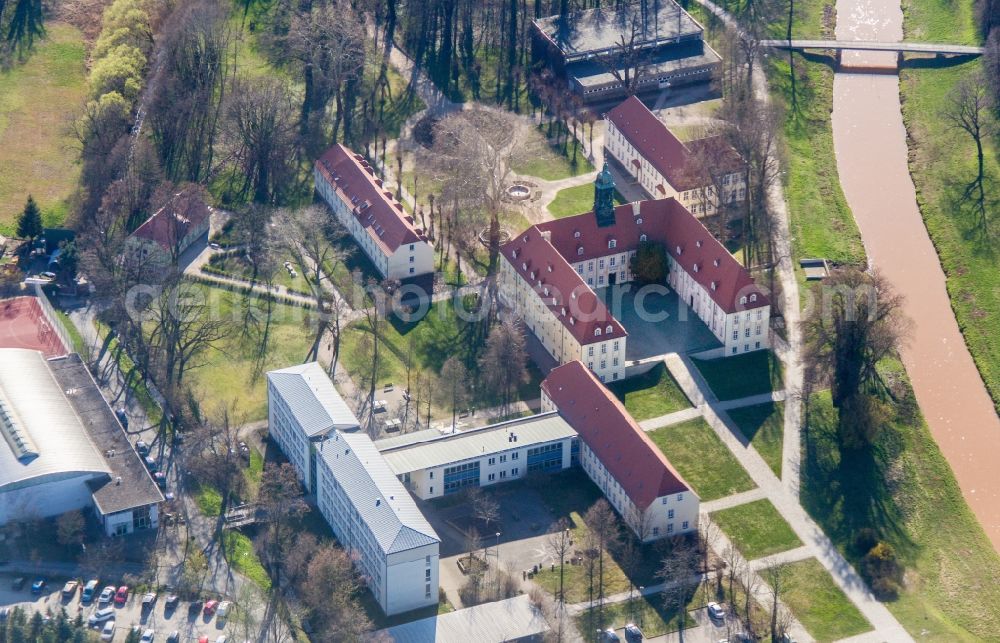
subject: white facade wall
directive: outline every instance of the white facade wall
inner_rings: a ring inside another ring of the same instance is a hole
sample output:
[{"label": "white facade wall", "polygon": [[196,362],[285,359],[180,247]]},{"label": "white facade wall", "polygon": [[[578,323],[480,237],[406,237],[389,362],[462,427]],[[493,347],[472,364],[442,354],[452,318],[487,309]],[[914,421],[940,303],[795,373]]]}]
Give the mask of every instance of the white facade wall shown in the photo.
[{"label": "white facade wall", "polygon": [[372,262],[384,278],[401,280],[434,271],[434,250],[429,242],[423,241],[402,245],[394,252],[388,250],[373,237],[368,230],[353,213],[352,208],[338,196],[335,187],[330,185],[317,167],[314,171],[315,186],[317,191],[330,208],[337,219],[348,231]]},{"label": "white facade wall", "polygon": [[[323,458],[317,458],[317,505],[340,543],[346,550],[357,553],[355,564],[384,612],[388,615],[437,604],[438,600],[438,577],[439,547],[436,543],[388,555],[380,547],[368,524],[363,520]],[[352,452],[341,457],[356,457]],[[430,568],[430,581],[425,580]]]},{"label": "white facade wall", "polygon": [[296,421],[287,404],[272,383],[268,380],[268,427],[270,436],[276,441],[281,449],[298,473],[300,479],[309,494],[315,492],[311,487],[312,471],[311,442]]},{"label": "white facade wall", "polygon": [[[679,191],[643,156],[634,147],[625,135],[617,129],[614,123],[608,120],[604,143],[606,152],[613,156],[640,185],[649,197],[655,199],[674,197],[697,217],[714,214],[719,201],[714,186],[708,185],[685,191]],[[733,173],[723,177],[724,198],[726,202],[737,202],[745,200],[746,194],[744,176],[740,173]],[[657,189],[657,185],[663,185],[663,192]],[[634,160],[639,162],[638,168],[633,164]]]},{"label": "white facade wall", "polygon": [[[625,360],[627,335],[602,341],[596,337],[584,344],[571,333],[555,311],[549,308],[528,281],[522,278],[506,256],[501,255],[499,289],[503,303],[516,312],[550,355],[561,365],[576,360],[583,361],[604,383],[624,379],[626,366]],[[570,300],[574,293],[559,293],[563,300]],[[630,253],[620,253],[623,257]]]},{"label": "white facade wall", "polygon": [[572,437],[542,443],[534,444],[483,455],[441,466],[408,473],[403,477],[408,489],[416,496],[423,500],[445,496],[445,469],[479,461],[479,486],[484,487],[525,477],[528,473],[528,450],[550,444],[562,442],[562,463],[560,470],[571,467]]},{"label": "white facade wall", "polygon": [[[762,306],[732,313],[727,313],[714,301],[709,292],[678,264],[668,249],[669,267],[668,283],[675,290],[682,301],[690,307],[724,345],[724,355],[729,356],[769,348],[769,321],[770,305]],[[755,306],[757,294],[752,294],[741,304],[747,306]]]},{"label": "white facade wall", "polygon": [[[143,508],[136,508],[103,516],[103,520],[106,536],[113,536],[117,534],[121,534],[119,527],[124,530],[125,534],[133,533],[135,522],[135,514],[143,511]],[[148,515],[149,523],[146,528],[154,529],[158,527],[158,505],[150,505],[148,508]]]}]

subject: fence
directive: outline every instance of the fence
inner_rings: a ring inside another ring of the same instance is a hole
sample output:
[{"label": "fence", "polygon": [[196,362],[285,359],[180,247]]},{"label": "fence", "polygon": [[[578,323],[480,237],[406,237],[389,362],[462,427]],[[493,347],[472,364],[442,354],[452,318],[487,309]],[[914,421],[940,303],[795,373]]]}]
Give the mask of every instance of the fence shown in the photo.
[{"label": "fence", "polygon": [[40,284],[35,284],[34,287],[36,299],[42,310],[50,327],[58,336],[67,353],[75,352],[75,348],[69,334],[63,324],[61,319],[56,313],[48,298],[42,289]]}]

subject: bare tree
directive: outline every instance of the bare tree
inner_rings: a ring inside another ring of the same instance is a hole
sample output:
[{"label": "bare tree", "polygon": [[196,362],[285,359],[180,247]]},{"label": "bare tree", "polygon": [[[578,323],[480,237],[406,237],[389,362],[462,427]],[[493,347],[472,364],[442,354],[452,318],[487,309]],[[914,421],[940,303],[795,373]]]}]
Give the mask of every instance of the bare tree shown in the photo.
[{"label": "bare tree", "polygon": [[557,598],[560,602],[565,602],[564,581],[564,569],[566,556],[572,551],[573,544],[572,535],[569,528],[569,521],[565,518],[560,518],[558,522],[551,528],[550,532],[546,538],[546,546],[548,550],[559,562],[560,571],[559,580],[559,590]]},{"label": "bare tree", "polygon": [[490,331],[485,350],[479,359],[479,366],[486,389],[500,395],[500,416],[506,419],[512,412],[512,404],[518,388],[527,378],[527,357],[525,336],[516,320],[498,322]]},{"label": "bare tree", "polygon": [[225,406],[212,412],[214,416],[194,429],[192,438],[189,442],[192,446],[184,451],[185,465],[198,483],[217,489],[221,497],[220,513],[214,537],[220,537],[224,522],[224,516],[232,500],[246,489],[246,477],[244,473],[244,463],[240,447],[239,427],[243,424],[243,416],[236,413],[232,408]]},{"label": "bare tree", "polygon": [[276,589],[281,587],[285,561],[296,541],[297,532],[294,526],[295,521],[309,510],[302,497],[303,493],[296,470],[289,462],[278,465],[270,464],[265,467],[262,475],[258,499],[259,510],[263,515],[264,528],[261,550],[271,578]]},{"label": "bare tree", "polygon": [[603,609],[604,589],[604,560],[606,555],[617,547],[621,537],[621,531],[618,519],[610,505],[605,499],[601,498],[590,507],[584,516],[584,520],[594,537],[594,543],[597,547],[598,579],[598,612],[601,613]]},{"label": "bare tree", "polygon": [[976,219],[976,228],[983,237],[989,236],[989,231],[991,204],[987,202],[986,177],[983,140],[989,140],[998,130],[993,110],[994,106],[987,80],[980,71],[961,78],[942,114],[948,124],[953,128],[968,134],[975,144],[977,153],[977,173],[975,178],[966,185],[962,196],[963,200],[972,200]]},{"label": "bare tree", "polygon": [[484,491],[478,487],[471,487],[468,494],[468,498],[472,508],[474,516],[483,523],[485,528],[489,531],[490,523],[498,521],[499,515],[499,505],[492,495]]},{"label": "bare tree", "polygon": [[676,610],[679,618],[679,628],[684,629],[686,622],[687,611],[686,607],[691,593],[699,584],[698,572],[699,559],[698,552],[688,540],[676,539],[671,545],[669,553],[664,557],[657,577],[664,583],[663,600],[667,611]]},{"label": "bare tree", "polygon": [[790,571],[786,563],[781,563],[764,569],[762,573],[764,582],[770,587],[772,598],[770,614],[770,624],[772,643],[778,643],[780,640],[780,636],[783,632],[779,633],[780,607],[780,598],[785,588],[785,585]]},{"label": "bare tree", "polygon": [[830,382],[833,404],[838,410],[838,433],[843,446],[856,449],[871,444],[886,418],[886,411],[882,400],[890,393],[877,368],[880,361],[898,351],[907,334],[909,323],[903,311],[904,299],[879,272],[866,273],[856,269],[845,269],[825,280],[822,290],[822,302],[804,322],[804,334],[807,339],[806,362],[808,378],[816,382]]},{"label": "bare tree", "polygon": [[452,430],[456,430],[456,422],[459,409],[469,400],[468,379],[469,375],[465,365],[454,355],[446,360],[442,366],[436,389],[436,394],[440,404],[451,409],[452,415]]},{"label": "bare tree", "polygon": [[357,599],[361,589],[361,584],[352,564],[350,556],[342,550],[332,545],[323,545],[310,560],[308,575],[297,594],[307,608],[312,622],[318,631],[318,637],[322,640],[359,640],[362,634],[372,627]]},{"label": "bare tree", "polygon": [[627,33],[623,31],[616,42],[613,53],[601,59],[602,66],[619,82],[627,95],[632,96],[638,92],[638,85],[645,69],[649,65],[651,49],[642,46],[646,31],[638,16],[633,16],[629,24]]}]

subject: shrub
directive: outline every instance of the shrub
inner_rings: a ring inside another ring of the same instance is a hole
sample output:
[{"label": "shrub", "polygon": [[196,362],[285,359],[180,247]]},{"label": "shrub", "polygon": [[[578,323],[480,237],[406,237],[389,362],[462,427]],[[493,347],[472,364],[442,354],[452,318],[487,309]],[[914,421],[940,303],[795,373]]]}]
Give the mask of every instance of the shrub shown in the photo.
[{"label": "shrub", "polygon": [[874,594],[881,600],[894,600],[898,595],[903,574],[903,569],[892,546],[884,541],[880,541],[871,548],[862,560],[861,568],[862,574],[869,583]]}]

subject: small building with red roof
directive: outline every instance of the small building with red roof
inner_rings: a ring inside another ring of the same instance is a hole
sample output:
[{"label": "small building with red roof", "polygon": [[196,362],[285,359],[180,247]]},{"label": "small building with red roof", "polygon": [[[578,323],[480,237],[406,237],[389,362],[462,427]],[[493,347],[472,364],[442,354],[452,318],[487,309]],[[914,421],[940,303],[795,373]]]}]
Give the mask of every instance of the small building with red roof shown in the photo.
[{"label": "small building with red roof", "polygon": [[132,258],[149,267],[175,265],[178,259],[195,241],[208,234],[211,220],[211,209],[205,202],[200,191],[194,188],[188,188],[174,194],[166,204],[158,210],[132,232],[127,241]]},{"label": "small building with red roof", "polygon": [[746,199],[746,190],[743,160],[722,136],[714,136],[683,142],[639,99],[632,96],[607,113],[604,143],[605,158],[612,159],[620,170],[652,199],[675,197],[697,217],[715,214],[720,198],[726,203],[736,203]]},{"label": "small building with red roof", "polygon": [[341,144],[337,144],[325,152],[314,164],[315,190],[332,210],[337,219],[350,233],[384,278],[402,281],[434,272],[434,250],[427,236],[388,189],[365,158]]},{"label": "small building with red roof", "polygon": [[557,411],[578,434],[580,465],[642,542],[697,531],[700,500],[698,496],[626,410],[620,401],[579,361],[572,361],[551,371],[541,385],[542,412]]}]

